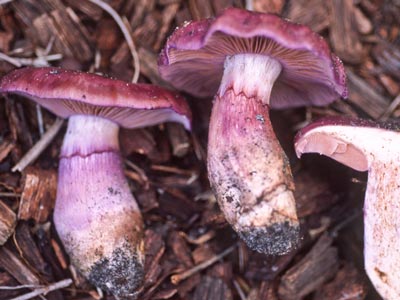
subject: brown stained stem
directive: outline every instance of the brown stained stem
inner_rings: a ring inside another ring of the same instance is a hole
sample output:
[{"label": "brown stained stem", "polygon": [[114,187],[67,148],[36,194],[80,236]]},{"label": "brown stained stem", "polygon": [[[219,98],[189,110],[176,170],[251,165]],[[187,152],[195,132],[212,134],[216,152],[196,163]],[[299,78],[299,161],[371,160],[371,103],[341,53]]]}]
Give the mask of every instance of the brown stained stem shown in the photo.
[{"label": "brown stained stem", "polygon": [[101,0],[88,0],[91,2],[102,8],[105,11],[112,17],[119,27],[124,36],[133,58],[134,68],[134,74],[132,80],[133,84],[137,82],[140,74],[140,66],[139,57],[134,43],[129,29],[121,17],[110,5],[105,2]]},{"label": "brown stained stem", "polygon": [[51,284],[50,285],[38,288],[33,291],[23,295],[10,299],[11,300],[27,300],[41,295],[45,295],[50,292],[56,290],[61,289],[67,287],[73,283],[72,279],[66,279],[55,283]]},{"label": "brown stained stem", "polygon": [[57,134],[61,128],[63,123],[63,119],[57,119],[53,124],[46,132],[36,144],[28,151],[16,165],[12,169],[12,173],[17,171],[21,172],[41,154],[44,150],[51,142]]},{"label": "brown stained stem", "polygon": [[229,254],[235,249],[237,245],[236,244],[232,246],[231,246],[221,253],[197,265],[192,268],[185,271],[181,273],[177,274],[171,276],[171,282],[176,285],[180,283],[181,281],[186,279],[203,270],[210,266],[216,262]]}]

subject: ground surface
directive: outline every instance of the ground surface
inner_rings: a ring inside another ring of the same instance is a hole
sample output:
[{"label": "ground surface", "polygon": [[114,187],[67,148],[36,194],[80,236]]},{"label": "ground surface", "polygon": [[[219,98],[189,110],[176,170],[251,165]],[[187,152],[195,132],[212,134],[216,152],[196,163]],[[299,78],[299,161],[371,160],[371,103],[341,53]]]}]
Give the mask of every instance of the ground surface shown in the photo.
[{"label": "ground surface", "polygon": [[[299,249],[283,257],[267,257],[249,250],[230,228],[219,210],[209,186],[206,170],[207,134],[211,100],[200,100],[186,95],[194,114],[194,129],[191,135],[179,125],[169,124],[150,128],[121,131],[121,148],[126,164],[125,173],[142,210],[146,226],[145,240],[146,250],[145,282],[139,299],[191,299],[195,300],[256,299],[325,299],[329,300],[378,299],[364,273],[362,263],[362,204],[367,174],[356,173],[325,158],[310,155],[299,161],[295,156],[291,142],[295,132],[309,121],[324,115],[345,115],[384,120],[399,115],[400,81],[400,2],[395,0],[310,0],[289,1],[279,0],[255,0],[247,2],[257,11],[276,13],[297,22],[305,24],[325,37],[337,55],[343,60],[348,77],[349,97],[347,101],[338,101],[327,107],[290,110],[272,113],[272,121],[290,160],[295,179],[298,214],[301,219],[303,239]],[[66,122],[48,148],[22,172],[12,172],[12,168],[40,138],[41,126],[47,131],[55,121],[55,116],[18,97],[3,97],[0,103],[0,229],[3,241],[10,235],[8,240],[0,249],[0,285],[13,288],[0,290],[0,299],[9,299],[35,291],[39,294],[38,286],[53,286],[57,290],[35,299],[100,299],[102,294],[81,277],[70,264],[55,231],[52,219],[52,208],[55,200],[58,157]],[[0,75],[23,65],[50,65],[102,73],[130,82],[134,71],[131,55],[121,31],[107,12],[90,1],[58,0],[14,0],[0,6]],[[157,57],[167,37],[176,26],[186,21],[211,17],[230,6],[245,7],[246,3],[236,0],[109,0],[111,5],[125,21],[135,44],[140,61],[140,81],[169,86],[157,75]],[[202,269],[194,268],[206,261],[215,262]],[[181,274],[186,270],[192,270],[185,279]],[[222,253],[227,254],[214,261]]]}]

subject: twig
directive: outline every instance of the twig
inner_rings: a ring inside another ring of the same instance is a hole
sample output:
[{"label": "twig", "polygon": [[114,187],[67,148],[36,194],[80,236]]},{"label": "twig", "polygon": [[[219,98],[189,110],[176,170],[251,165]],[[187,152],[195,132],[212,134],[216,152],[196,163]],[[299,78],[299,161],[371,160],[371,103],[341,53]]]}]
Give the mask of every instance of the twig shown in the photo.
[{"label": "twig", "polygon": [[125,160],[125,164],[136,172],[139,176],[141,180],[145,187],[145,189],[148,189],[149,185],[149,179],[144,170],[132,162],[127,159]]},{"label": "twig", "polygon": [[43,114],[42,116],[41,106],[38,104],[36,104],[36,111],[38,123],[39,131],[40,136],[42,137],[44,133]]},{"label": "twig", "polygon": [[66,279],[61,281],[60,281],[41,288],[39,288],[35,290],[24,295],[19,296],[11,299],[9,300],[27,300],[39,296],[43,294],[45,295],[50,292],[56,290],[61,289],[67,287],[73,283],[72,279]]},{"label": "twig", "polygon": [[233,282],[233,284],[235,288],[238,293],[241,300],[246,300],[246,298],[245,294],[242,289],[240,285],[237,281],[237,280],[234,279]]},{"label": "twig", "polygon": [[176,285],[183,280],[184,280],[201,271],[205,269],[224,257],[229,254],[236,248],[236,244],[227,249],[221,253],[197,265],[192,268],[181,273],[177,274],[171,276],[171,282]]},{"label": "twig", "polygon": [[21,194],[20,193],[4,192],[0,192],[0,197],[16,197],[16,198],[21,196]]},{"label": "twig", "polygon": [[379,119],[379,120],[384,121],[386,121],[390,116],[397,108],[400,104],[400,93],[390,104],[383,114],[381,116]]},{"label": "twig", "polygon": [[27,285],[10,286],[0,286],[0,290],[11,290],[24,289],[28,288],[35,289],[41,288],[44,286],[42,285],[26,284]]},{"label": "twig", "polygon": [[36,144],[28,151],[16,165],[12,168],[12,172],[21,171],[37,158],[50,143],[54,138],[61,128],[63,123],[63,119],[58,118],[50,128],[46,132]]},{"label": "twig", "polygon": [[0,60],[3,60],[17,67],[28,66],[49,66],[48,62],[50,61],[59,60],[62,58],[62,54],[55,54],[42,56],[35,58],[19,58],[11,57],[1,52],[0,53]]},{"label": "twig", "polygon": [[91,2],[102,8],[104,10],[114,19],[123,34],[126,41],[130,50],[131,54],[133,58],[134,68],[134,74],[132,80],[135,84],[138,80],[140,73],[140,66],[139,57],[130,32],[128,26],[124,23],[122,19],[116,11],[108,4],[101,0],[88,0]]}]

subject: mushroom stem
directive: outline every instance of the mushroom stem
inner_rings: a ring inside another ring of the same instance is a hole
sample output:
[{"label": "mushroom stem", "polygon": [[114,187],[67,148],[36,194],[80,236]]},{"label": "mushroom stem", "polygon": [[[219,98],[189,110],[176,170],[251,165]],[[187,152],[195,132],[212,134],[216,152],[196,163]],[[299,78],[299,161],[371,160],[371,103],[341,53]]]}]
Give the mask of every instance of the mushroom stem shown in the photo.
[{"label": "mushroom stem", "polygon": [[208,160],[209,178],[221,208],[228,221],[251,248],[262,253],[275,254],[286,254],[298,243],[299,225],[297,218],[293,193],[294,186],[288,160],[275,135],[269,117],[269,100],[272,86],[280,71],[280,66],[278,61],[257,55],[236,55],[227,59],[225,65],[225,70],[219,92],[216,97],[212,112],[209,131]]},{"label": "mushroom stem", "polygon": [[399,203],[400,187],[400,173],[397,167],[389,168],[388,165],[397,166],[400,160],[400,154],[390,162],[375,162],[370,168],[368,178],[368,182],[364,206],[364,242],[365,268],[368,275],[377,290],[384,299],[389,300],[400,299],[400,287],[398,283],[400,282],[400,255],[399,251],[400,247],[400,240],[399,236],[400,224],[400,207]]},{"label": "mushroom stem", "polygon": [[141,215],[137,204],[131,193],[123,172],[118,142],[118,125],[110,121],[98,117],[78,115],[70,118],[62,149],[59,169],[58,188],[54,214],[54,222],[58,233],[74,265],[97,286],[110,291],[117,296],[132,296],[140,285],[143,274],[142,228],[143,224]]}]

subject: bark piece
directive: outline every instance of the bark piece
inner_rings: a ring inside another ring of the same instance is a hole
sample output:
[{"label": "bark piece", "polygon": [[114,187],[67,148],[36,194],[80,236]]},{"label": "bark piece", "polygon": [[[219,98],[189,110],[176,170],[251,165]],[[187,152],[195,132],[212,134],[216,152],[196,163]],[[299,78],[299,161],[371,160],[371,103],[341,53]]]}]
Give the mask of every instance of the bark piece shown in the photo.
[{"label": "bark piece", "polygon": [[194,295],[192,299],[195,300],[232,300],[232,295],[231,291],[228,287],[224,282],[224,281],[219,278],[212,277],[208,276],[204,276],[195,291]]},{"label": "bark piece", "polygon": [[379,118],[386,110],[390,102],[390,101],[380,94],[375,91],[368,83],[351,71],[347,70],[347,75],[349,90],[349,101],[357,105],[357,107],[361,109],[368,115],[375,119]]},{"label": "bark piece", "polygon": [[365,55],[362,44],[361,44],[354,15],[355,14],[353,0],[331,0],[332,13],[330,37],[332,45],[337,55],[345,61],[351,63],[356,64],[362,62]]},{"label": "bark piece", "polygon": [[168,239],[169,245],[175,255],[177,260],[179,261],[183,268],[183,270],[193,267],[193,262],[191,252],[186,242],[186,241],[178,232],[174,231],[174,233],[173,231]]},{"label": "bark piece", "polygon": [[145,16],[153,11],[156,4],[156,0],[139,0],[135,1],[135,7],[134,12],[130,18],[130,24],[132,28],[135,28],[143,24],[144,18]]},{"label": "bark piece", "polygon": [[146,257],[145,260],[145,267],[146,273],[144,279],[144,287],[150,287],[156,283],[158,278],[162,272],[162,268],[160,262],[161,258],[165,251],[165,244],[160,234],[159,234],[154,231],[149,229],[145,233],[145,238],[144,240]]},{"label": "bark piece", "polygon": [[2,162],[8,155],[13,149],[15,147],[15,143],[10,139],[5,139],[1,142],[0,147],[0,162]]},{"label": "bark piece", "polygon": [[29,226],[25,223],[20,223],[16,230],[15,239],[16,237],[16,243],[24,258],[29,264],[31,266],[42,276],[49,282],[53,281],[54,279],[50,271],[49,265],[45,262],[30,232]]},{"label": "bark piece", "polygon": [[14,231],[16,224],[16,216],[14,212],[2,201],[0,199],[0,245],[3,245],[8,239]]},{"label": "bark piece", "polygon": [[155,190],[156,189],[151,188],[147,190],[142,190],[137,192],[136,195],[137,200],[143,213],[149,212],[151,210],[158,207],[159,205],[158,201],[157,200],[157,194]]},{"label": "bark piece", "polygon": [[192,20],[198,21],[203,19],[213,17],[214,15],[211,2],[207,0],[206,1],[202,0],[188,0],[188,5],[190,13],[192,17]]},{"label": "bark piece", "polygon": [[69,57],[74,57],[81,62],[86,62],[92,59],[93,55],[91,47],[91,41],[84,26],[80,21],[79,17],[73,13],[69,12],[60,0],[29,0],[25,1],[13,1],[12,5],[18,18],[26,25],[25,32],[28,37],[39,44],[45,49],[50,40],[54,38],[54,51]]},{"label": "bark piece", "polygon": [[389,43],[382,41],[376,45],[373,49],[372,54],[384,71],[391,75],[400,81],[400,71],[399,73],[400,65],[400,49]]},{"label": "bark piece", "polygon": [[17,256],[15,256],[13,252],[3,246],[4,247],[0,247],[0,266],[13,276],[19,283],[24,284],[28,284],[39,285],[40,281],[37,275],[32,272]]},{"label": "bark piece", "polygon": [[143,155],[147,155],[155,149],[156,143],[152,133],[146,129],[127,129],[121,128],[120,133],[121,151],[124,156],[128,156],[134,153],[137,153]]},{"label": "bark piece", "polygon": [[325,300],[361,300],[366,298],[367,292],[367,288],[366,283],[360,274],[354,266],[347,264],[338,271],[336,276],[332,282],[326,284],[319,289],[314,296],[314,300],[324,299]]},{"label": "bark piece", "polygon": [[[6,99],[6,113],[8,118],[9,126],[11,133],[12,140],[15,142],[18,141],[22,144],[23,148],[30,149],[33,145],[32,137],[30,134],[23,109],[22,108],[21,103],[17,103],[17,102],[11,99]],[[14,150],[17,148],[16,146]]]},{"label": "bark piece", "polygon": [[37,223],[42,223],[46,221],[54,206],[57,187],[57,176],[55,170],[45,170],[33,167],[29,167],[25,173],[22,180],[23,182],[23,187],[18,214],[18,219],[25,220],[34,219]]},{"label": "bark piece", "polygon": [[289,1],[289,7],[288,12],[286,16],[293,21],[302,24],[306,25],[312,28],[315,32],[320,32],[328,27],[330,23],[332,13],[329,1],[311,0],[299,0],[295,1]]},{"label": "bark piece", "polygon": [[294,194],[296,201],[296,205],[297,213],[299,218],[303,218],[309,215],[317,214],[327,209],[339,200],[337,195],[334,195],[331,191],[328,182],[321,179],[321,178],[306,171],[302,171],[294,176],[296,187]]},{"label": "bark piece", "polygon": [[[18,283],[9,273],[5,272],[1,271],[3,272],[0,272],[0,286],[16,286],[19,284]],[[10,299],[14,297],[18,294],[22,292],[21,291],[20,289],[12,290],[14,289],[6,289],[4,290],[0,290],[0,299]]]},{"label": "bark piece", "polygon": [[339,266],[337,249],[331,245],[333,239],[326,234],[320,238],[307,255],[303,257],[300,261],[291,268],[282,276],[278,291],[279,297],[283,300],[296,300],[301,299],[305,296],[314,291],[325,282],[335,276]]},{"label": "bark piece", "polygon": [[358,31],[362,34],[368,34],[372,32],[373,28],[373,26],[371,22],[364,14],[359,8],[355,8],[354,11],[355,20],[357,27]]},{"label": "bark piece", "polygon": [[174,123],[168,123],[167,125],[167,129],[168,135],[172,148],[172,154],[177,157],[181,157],[186,155],[190,149],[190,145],[189,138],[186,131],[185,130],[180,124]]},{"label": "bark piece", "polygon": [[165,7],[162,13],[161,25],[155,42],[153,48],[158,53],[161,49],[171,26],[171,24],[178,11],[179,7],[179,3],[173,3]]},{"label": "bark piece", "polygon": [[96,21],[100,20],[103,14],[103,10],[97,5],[89,1],[88,1],[87,1],[65,0],[65,3],[70,7],[81,12],[86,15],[91,19]]},{"label": "bark piece", "polygon": [[253,10],[258,12],[267,13],[281,14],[283,8],[285,4],[285,0],[252,0],[253,4]]}]

